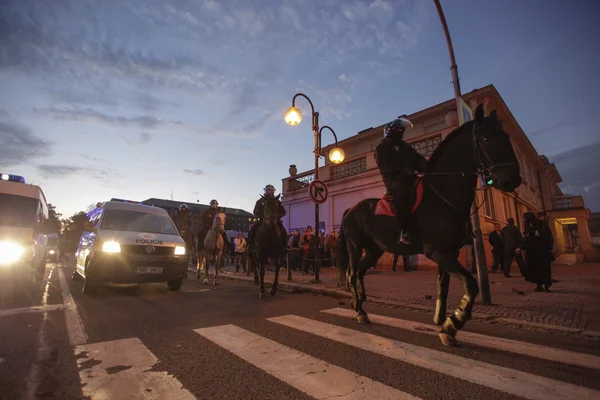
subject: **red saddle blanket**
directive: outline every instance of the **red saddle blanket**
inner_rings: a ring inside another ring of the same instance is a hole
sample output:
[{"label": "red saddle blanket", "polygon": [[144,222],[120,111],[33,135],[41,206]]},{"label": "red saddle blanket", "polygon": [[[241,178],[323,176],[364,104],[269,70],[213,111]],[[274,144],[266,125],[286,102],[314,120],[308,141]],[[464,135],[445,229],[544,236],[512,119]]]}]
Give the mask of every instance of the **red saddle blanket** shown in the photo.
[{"label": "red saddle blanket", "polygon": [[[385,194],[379,201],[376,206],[375,211],[375,215],[396,216],[396,213],[392,209],[391,200],[392,202],[392,195]],[[423,196],[423,183],[420,178],[416,183],[414,188],[416,196],[411,208],[411,215],[415,212],[419,206],[422,200]]]}]

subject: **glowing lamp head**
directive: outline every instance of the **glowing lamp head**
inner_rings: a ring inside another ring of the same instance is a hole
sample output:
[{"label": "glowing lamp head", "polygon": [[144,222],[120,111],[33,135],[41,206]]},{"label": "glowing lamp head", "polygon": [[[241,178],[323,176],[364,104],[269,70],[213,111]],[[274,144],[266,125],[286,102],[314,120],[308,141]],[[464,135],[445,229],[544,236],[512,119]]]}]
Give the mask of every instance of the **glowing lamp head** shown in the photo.
[{"label": "glowing lamp head", "polygon": [[345,157],[345,153],[344,152],[341,148],[337,147],[334,147],[329,153],[329,158],[332,163],[337,164],[338,164],[344,161]]},{"label": "glowing lamp head", "polygon": [[300,110],[293,106],[288,109],[287,110],[284,115],[284,119],[287,124],[293,126],[297,125],[301,122],[302,118],[302,114]]}]

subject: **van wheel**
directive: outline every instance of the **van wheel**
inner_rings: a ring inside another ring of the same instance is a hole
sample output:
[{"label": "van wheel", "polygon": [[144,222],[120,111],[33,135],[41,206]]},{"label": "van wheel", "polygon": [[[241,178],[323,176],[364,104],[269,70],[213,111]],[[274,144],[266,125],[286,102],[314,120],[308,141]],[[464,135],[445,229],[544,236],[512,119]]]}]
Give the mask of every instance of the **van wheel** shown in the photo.
[{"label": "van wheel", "polygon": [[86,264],[85,271],[85,275],[83,279],[83,285],[82,292],[86,295],[91,295],[96,293],[97,291],[97,286],[90,278],[89,269],[90,263],[89,260]]},{"label": "van wheel", "polygon": [[176,279],[178,280],[173,280],[167,281],[168,289],[171,291],[177,291],[181,288],[183,281],[183,279]]}]

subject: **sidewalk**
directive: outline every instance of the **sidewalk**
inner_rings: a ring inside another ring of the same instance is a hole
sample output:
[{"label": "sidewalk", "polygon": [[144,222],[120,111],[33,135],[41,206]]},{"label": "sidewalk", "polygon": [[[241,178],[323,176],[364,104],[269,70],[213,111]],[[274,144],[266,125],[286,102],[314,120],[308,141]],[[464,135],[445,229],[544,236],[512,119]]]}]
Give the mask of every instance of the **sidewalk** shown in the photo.
[{"label": "sidewalk", "polygon": [[[558,265],[553,266],[553,278],[559,280],[551,289],[551,293],[533,292],[535,285],[525,281],[518,271],[513,271],[512,278],[506,278],[501,273],[489,274],[491,293],[493,305],[482,305],[478,296],[474,311],[474,317],[499,322],[521,324],[544,329],[554,329],[565,332],[580,333],[584,331],[597,331],[584,333],[600,337],[600,264],[589,263],[570,266]],[[365,279],[368,302],[377,302],[429,311],[433,312],[436,297],[437,269],[431,265],[419,266],[419,271],[403,272],[401,265],[399,272],[370,270]],[[321,269],[320,284],[309,283],[314,277],[310,275],[302,276],[299,271],[292,271],[293,281],[287,281],[287,272],[284,268],[280,272],[280,287],[285,290],[298,290],[315,292],[338,297],[350,297],[349,292],[336,288],[335,268],[330,267]],[[451,277],[448,309],[450,313],[458,304],[463,294],[462,284],[456,279]],[[248,276],[244,273],[235,273],[234,266],[225,266],[221,275],[225,278],[253,282],[253,276]],[[265,282],[272,283],[274,272],[266,272]]]}]

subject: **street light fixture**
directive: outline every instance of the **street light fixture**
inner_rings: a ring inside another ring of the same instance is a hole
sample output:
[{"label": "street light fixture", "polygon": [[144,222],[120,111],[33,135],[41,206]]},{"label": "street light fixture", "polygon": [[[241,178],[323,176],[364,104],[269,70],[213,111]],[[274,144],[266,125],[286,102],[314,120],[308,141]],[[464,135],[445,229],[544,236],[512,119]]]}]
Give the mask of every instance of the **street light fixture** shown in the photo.
[{"label": "street light fixture", "polygon": [[[338,147],[337,137],[333,129],[328,126],[319,127],[319,113],[316,112],[313,104],[309,97],[301,93],[297,93],[292,100],[292,106],[285,112],[284,117],[285,122],[289,125],[294,126],[298,125],[302,120],[302,114],[300,110],[295,107],[295,101],[298,96],[304,97],[309,103],[311,107],[312,127],[314,135],[314,179],[319,180],[319,158],[322,152],[321,143],[321,138],[323,129],[327,129],[331,131],[335,139],[335,147],[329,153],[329,158],[332,163],[338,164],[344,161],[345,155],[343,150]],[[318,235],[319,229],[319,204],[315,202],[315,278],[314,282],[319,284],[319,239]]]}]

